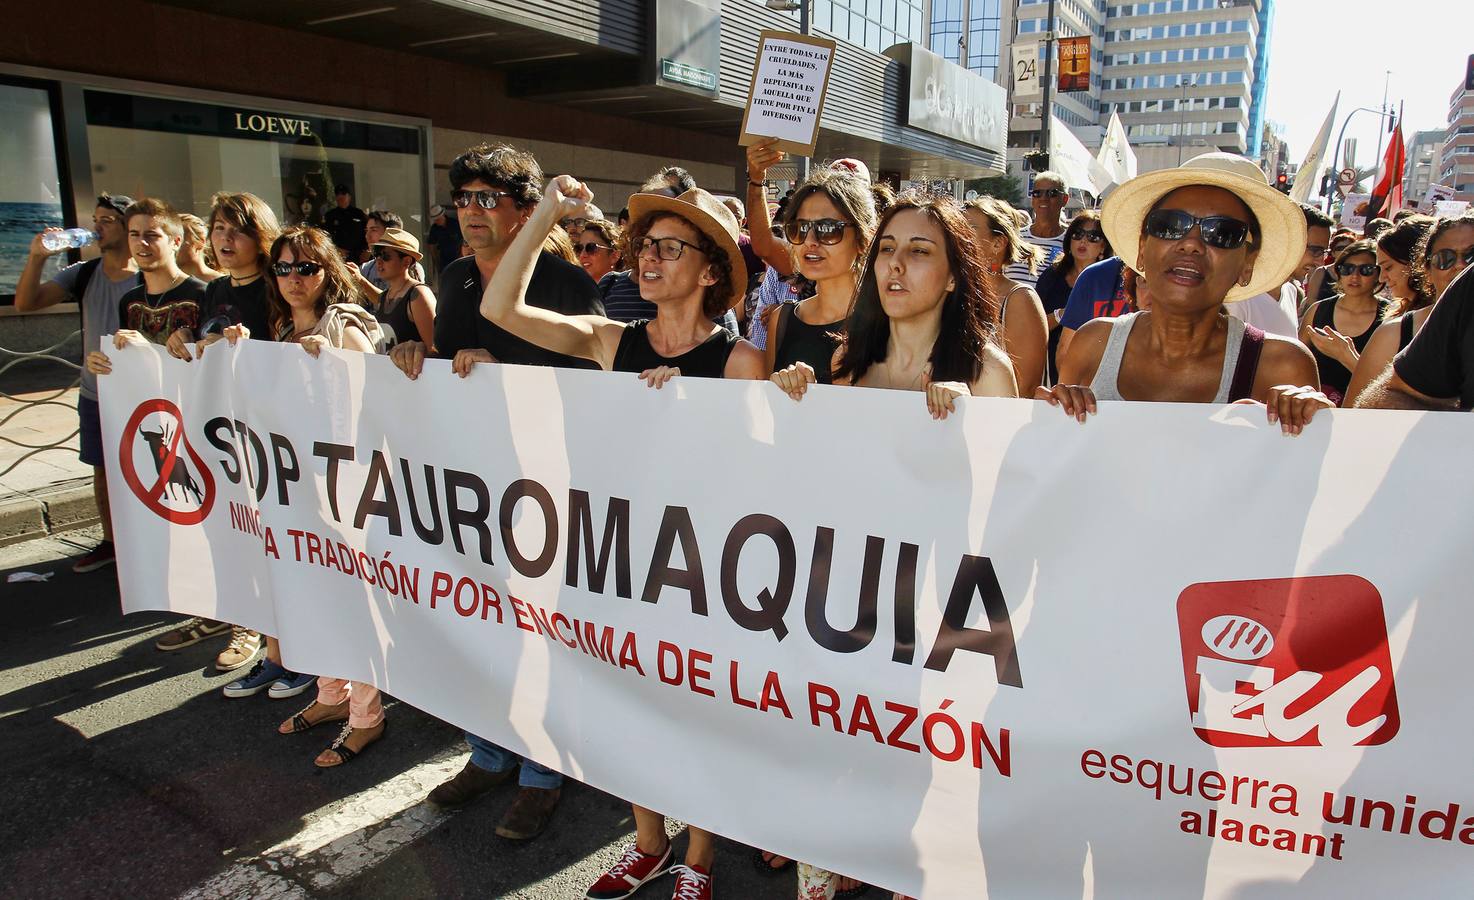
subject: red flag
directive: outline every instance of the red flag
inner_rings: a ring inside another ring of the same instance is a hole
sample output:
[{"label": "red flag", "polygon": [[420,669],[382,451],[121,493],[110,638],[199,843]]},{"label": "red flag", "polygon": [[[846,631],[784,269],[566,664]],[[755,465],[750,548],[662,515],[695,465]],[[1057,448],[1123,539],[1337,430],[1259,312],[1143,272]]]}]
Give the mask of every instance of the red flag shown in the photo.
[{"label": "red flag", "polygon": [[1395,128],[1383,162],[1383,173],[1373,190],[1367,205],[1367,219],[1379,217],[1389,218],[1403,205],[1403,175],[1406,159],[1400,121]]}]

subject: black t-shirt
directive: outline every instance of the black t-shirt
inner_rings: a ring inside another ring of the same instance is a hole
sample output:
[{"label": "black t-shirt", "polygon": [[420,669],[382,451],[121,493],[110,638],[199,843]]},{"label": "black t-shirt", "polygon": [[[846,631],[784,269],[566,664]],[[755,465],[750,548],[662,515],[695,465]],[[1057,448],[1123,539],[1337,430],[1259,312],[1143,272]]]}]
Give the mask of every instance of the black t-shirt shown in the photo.
[{"label": "black t-shirt", "polygon": [[[434,332],[437,355],[449,359],[462,349],[479,348],[487,350],[497,360],[504,363],[590,369],[600,368],[594,361],[552,352],[519,338],[480,315],[480,307],[484,287],[473,255],[458,259],[445,268],[438,297]],[[597,287],[582,268],[544,252],[535,266],[526,296],[527,304],[567,315],[604,315]]]},{"label": "black t-shirt", "polygon": [[226,275],[210,282],[205,293],[201,312],[200,337],[212,333],[221,333],[226,326],[244,324],[254,338],[269,339],[266,275],[245,285],[233,287],[230,276]]},{"label": "black t-shirt", "polygon": [[148,294],[146,284],[134,288],[123,295],[119,302],[119,328],[138,331],[153,343],[163,344],[174,331],[186,327],[192,335],[198,336],[201,307],[207,287],[203,281],[187,276],[183,281],[161,294]]},{"label": "black t-shirt", "polygon": [[333,207],[324,216],[324,225],[336,246],[343,250],[347,259],[352,262],[358,262],[366,246],[366,236],[365,232],[366,218],[364,211],[356,207],[351,206],[345,208]]},{"label": "black t-shirt", "polygon": [[1465,270],[1446,290],[1411,343],[1395,356],[1394,368],[1397,375],[1413,389],[1433,398],[1459,398],[1459,407],[1466,411],[1474,408],[1474,295],[1474,266]]}]

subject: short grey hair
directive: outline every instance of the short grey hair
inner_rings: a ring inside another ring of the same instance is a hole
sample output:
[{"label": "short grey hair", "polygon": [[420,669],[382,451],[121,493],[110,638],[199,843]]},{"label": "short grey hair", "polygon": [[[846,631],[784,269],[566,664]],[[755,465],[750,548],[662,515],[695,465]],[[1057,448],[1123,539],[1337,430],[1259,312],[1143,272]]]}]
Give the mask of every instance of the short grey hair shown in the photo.
[{"label": "short grey hair", "polygon": [[1036,175],[1034,181],[1037,184],[1042,181],[1047,181],[1057,185],[1068,192],[1069,186],[1065,178],[1059,172],[1052,170],[1047,170]]}]

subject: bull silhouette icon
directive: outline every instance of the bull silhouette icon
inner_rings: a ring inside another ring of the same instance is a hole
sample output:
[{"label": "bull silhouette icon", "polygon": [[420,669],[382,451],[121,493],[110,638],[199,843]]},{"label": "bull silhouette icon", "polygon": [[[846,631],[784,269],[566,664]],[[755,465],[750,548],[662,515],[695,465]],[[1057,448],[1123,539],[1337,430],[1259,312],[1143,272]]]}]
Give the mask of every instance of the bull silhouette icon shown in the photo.
[{"label": "bull silhouette icon", "polygon": [[[165,487],[171,499],[177,499],[181,492],[186,500],[190,494],[194,495],[196,504],[203,504],[203,494],[191,475],[182,456],[176,453]],[[174,441],[174,431],[168,424],[164,424],[158,432],[140,429],[139,434],[149,446],[153,463],[157,474],[162,478],[164,465],[168,457],[169,447]]]}]

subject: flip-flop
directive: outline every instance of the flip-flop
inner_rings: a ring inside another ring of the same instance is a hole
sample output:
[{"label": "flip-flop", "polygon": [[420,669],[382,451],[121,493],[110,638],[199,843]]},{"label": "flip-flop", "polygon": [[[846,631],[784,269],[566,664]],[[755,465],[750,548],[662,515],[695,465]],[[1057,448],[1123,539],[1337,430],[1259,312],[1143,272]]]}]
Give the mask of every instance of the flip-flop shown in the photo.
[{"label": "flip-flop", "polygon": [[766,851],[753,849],[751,859],[754,865],[763,875],[776,876],[793,867],[794,861],[790,859],[780,866],[774,866],[763,856]]},{"label": "flip-flop", "polygon": [[356,730],[350,726],[345,727],[338,737],[325,751],[334,754],[337,758],[337,762],[331,762],[326,765],[313,761],[318,768],[329,768],[344,765],[356,758],[365,750],[383,738],[387,732],[387,719],[381,723],[379,735],[372,739],[356,752],[345,745],[345,740]]}]

